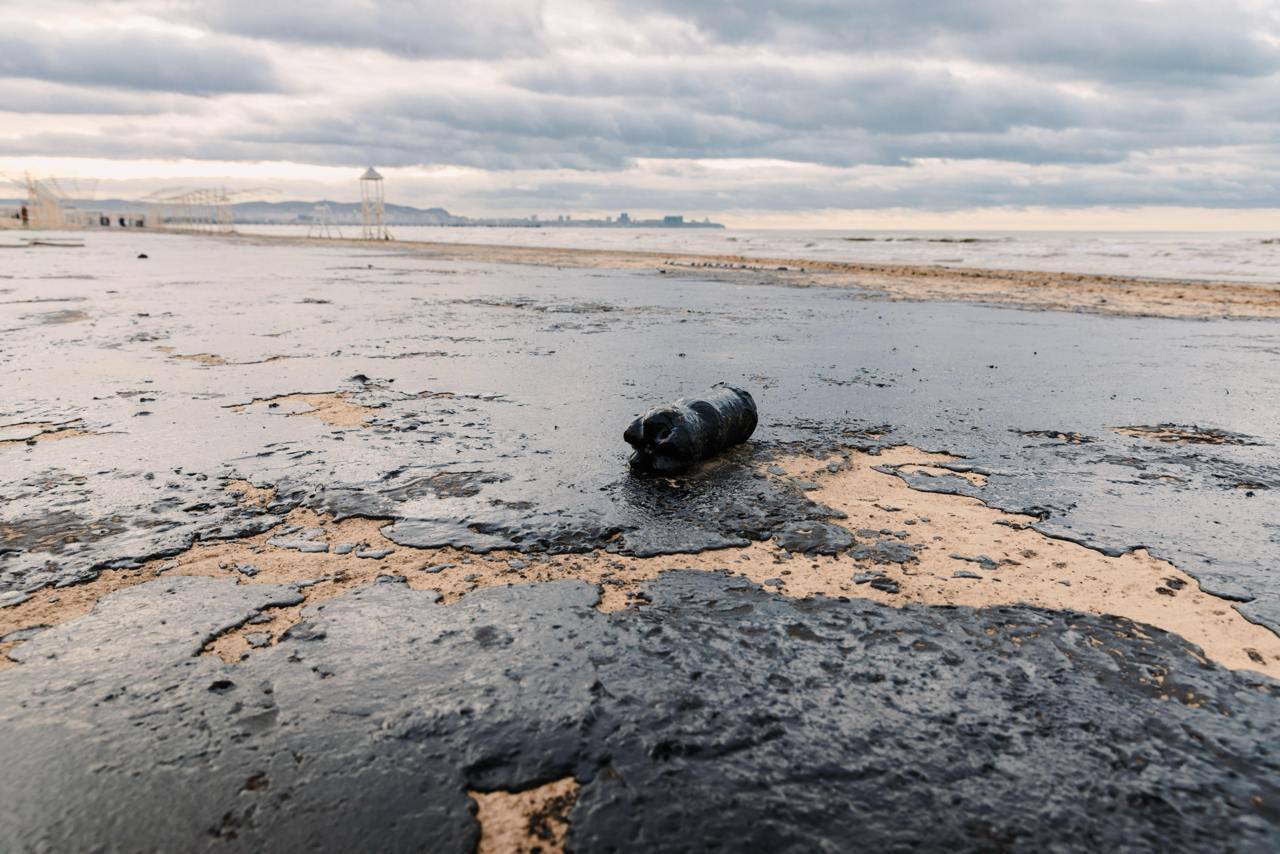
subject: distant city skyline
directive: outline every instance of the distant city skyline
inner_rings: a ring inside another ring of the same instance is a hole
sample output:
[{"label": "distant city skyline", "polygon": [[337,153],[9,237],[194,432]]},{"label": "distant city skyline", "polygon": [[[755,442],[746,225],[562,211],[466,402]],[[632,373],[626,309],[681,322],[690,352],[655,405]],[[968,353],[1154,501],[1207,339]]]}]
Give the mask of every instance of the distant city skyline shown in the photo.
[{"label": "distant city skyline", "polygon": [[713,6],[680,0],[640,4],[578,0],[473,0],[465,10],[423,0],[321,0],[301,10],[239,0],[47,0],[39,4],[0,4],[0,172],[94,181],[98,197],[140,197],[170,186],[224,186],[278,199],[357,199],[356,177],[371,163],[385,176],[388,202],[461,211],[476,217],[662,215],[675,212],[741,227],[854,228],[1280,229],[1280,5],[1262,0],[979,0],[964,4],[923,0],[728,0]]}]

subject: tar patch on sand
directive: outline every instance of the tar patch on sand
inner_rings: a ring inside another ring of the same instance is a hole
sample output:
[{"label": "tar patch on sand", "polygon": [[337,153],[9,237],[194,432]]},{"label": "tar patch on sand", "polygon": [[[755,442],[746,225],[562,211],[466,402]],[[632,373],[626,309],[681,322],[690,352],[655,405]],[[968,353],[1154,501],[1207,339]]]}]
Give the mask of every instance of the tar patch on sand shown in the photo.
[{"label": "tar patch on sand", "polygon": [[1096,438],[1072,431],[1048,430],[1015,430],[1015,432],[1025,437],[1043,439],[1053,442],[1071,444],[1089,444],[1097,442]]},{"label": "tar patch on sand", "polygon": [[51,325],[59,325],[80,322],[88,319],[89,315],[85,311],[69,309],[51,311],[28,315],[24,315],[21,319],[26,320],[33,320],[40,324]]},{"label": "tar patch on sand", "polygon": [[326,392],[322,393],[296,393],[256,399],[248,403],[227,407],[236,412],[244,412],[252,409],[276,412],[289,416],[302,416],[314,418],[334,426],[345,427],[365,427],[375,413],[376,409],[351,402],[349,392]]},{"label": "tar patch on sand", "polygon": [[1243,445],[1258,444],[1257,440],[1252,437],[1219,429],[1188,425],[1165,423],[1157,425],[1142,425],[1122,426],[1111,428],[1114,432],[1131,437],[1170,444]]},{"label": "tar patch on sand", "polygon": [[476,817],[481,827],[482,836],[476,854],[556,854],[563,851],[569,822],[568,815],[576,802],[579,786],[573,778],[569,777],[521,792],[488,792],[468,791],[478,808]]},{"label": "tar patch on sand", "polygon": [[[844,516],[831,521],[815,519],[811,526],[837,545],[829,555],[790,553],[777,542],[811,542],[794,531],[778,532],[778,539],[738,548],[645,558],[601,552],[555,555],[497,551],[482,556],[453,548],[417,549],[396,545],[380,533],[391,521],[355,517],[337,521],[303,508],[293,510],[278,527],[253,537],[200,544],[172,558],[154,560],[137,569],[108,571],[86,584],[40,591],[27,601],[0,611],[0,639],[22,630],[63,623],[88,612],[104,594],[161,576],[186,575],[231,578],[240,583],[297,584],[304,602],[262,611],[247,623],[217,635],[203,650],[230,663],[244,659],[256,648],[273,645],[303,620],[303,611],[383,577],[402,578],[411,588],[437,590],[447,605],[478,589],[572,578],[598,586],[597,609],[608,612],[647,604],[646,583],[672,570],[729,571],[786,597],[863,598],[896,608],[909,604],[985,607],[1016,604],[1121,617],[1170,631],[1201,647],[1206,657],[1232,669],[1250,669],[1280,678],[1280,636],[1243,618],[1228,602],[1203,592],[1192,577],[1141,549],[1116,558],[1033,530],[1034,518],[993,509],[973,497],[912,489],[899,473],[959,475],[977,486],[984,476],[945,468],[959,460],[902,446],[873,455],[851,450],[829,458],[798,456],[778,460],[769,469],[777,476],[807,483],[809,498]],[[236,481],[227,485],[247,505],[270,503],[271,491]]]},{"label": "tar patch on sand", "polygon": [[83,423],[79,418],[63,422],[27,422],[4,425],[0,425],[0,446],[23,444],[27,445],[95,434],[83,428]]}]

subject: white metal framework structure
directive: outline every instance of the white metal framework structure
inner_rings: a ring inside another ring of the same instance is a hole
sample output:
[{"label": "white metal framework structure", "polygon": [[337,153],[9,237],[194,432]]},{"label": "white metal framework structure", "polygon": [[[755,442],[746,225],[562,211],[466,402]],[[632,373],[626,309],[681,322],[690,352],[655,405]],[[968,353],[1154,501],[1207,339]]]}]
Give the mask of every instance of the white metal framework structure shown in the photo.
[{"label": "white metal framework structure", "polygon": [[362,240],[390,240],[391,238],[385,224],[385,201],[383,183],[383,178],[373,167],[369,167],[360,178],[361,192]]},{"label": "white metal framework structure", "polygon": [[154,227],[170,230],[203,233],[229,233],[235,230],[230,198],[225,191],[207,190],[194,190],[153,200]]},{"label": "white metal framework structure", "polygon": [[321,203],[314,206],[307,237],[334,238],[342,238],[342,233],[332,214],[331,207],[327,204]]},{"label": "white metal framework structure", "polygon": [[61,229],[75,226],[68,218],[70,201],[55,178],[38,180],[26,173],[21,180],[6,178],[7,182],[19,187],[25,191],[26,199],[20,208],[25,211],[25,216],[18,222],[5,224],[40,229]]}]

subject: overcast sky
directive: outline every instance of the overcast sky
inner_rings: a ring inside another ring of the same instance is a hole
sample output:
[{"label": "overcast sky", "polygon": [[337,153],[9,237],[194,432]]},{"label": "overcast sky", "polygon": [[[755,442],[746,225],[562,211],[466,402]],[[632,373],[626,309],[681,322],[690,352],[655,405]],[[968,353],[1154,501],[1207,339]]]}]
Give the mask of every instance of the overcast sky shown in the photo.
[{"label": "overcast sky", "polygon": [[354,198],[360,169],[373,163],[386,173],[388,200],[473,214],[680,212],[750,225],[1077,225],[1277,227],[1280,204],[1280,0],[656,0],[612,3],[607,0],[347,0],[0,0],[0,172],[98,176],[97,195],[139,195],[169,186],[266,187],[279,198]]}]

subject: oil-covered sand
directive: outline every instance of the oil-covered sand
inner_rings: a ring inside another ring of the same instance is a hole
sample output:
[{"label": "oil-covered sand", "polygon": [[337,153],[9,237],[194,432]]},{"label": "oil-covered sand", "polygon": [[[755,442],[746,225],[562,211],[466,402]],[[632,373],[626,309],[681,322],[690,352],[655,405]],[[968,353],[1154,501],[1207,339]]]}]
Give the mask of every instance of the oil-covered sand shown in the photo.
[{"label": "oil-covered sand", "polygon": [[[0,655],[1,839],[6,850],[421,847],[435,850],[767,848],[1265,848],[1279,843],[1280,518],[1280,328],[1275,321],[1129,317],[1112,302],[1011,300],[1022,309],[911,297],[792,271],[567,260],[506,264],[431,248],[90,234],[85,248],[11,252],[0,280]],[[722,380],[751,390],[762,421],[750,443],[679,479],[630,475],[621,431],[639,411]]]}]

